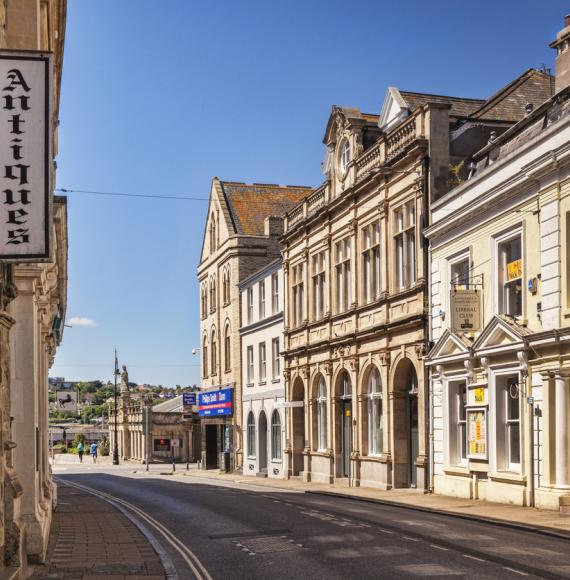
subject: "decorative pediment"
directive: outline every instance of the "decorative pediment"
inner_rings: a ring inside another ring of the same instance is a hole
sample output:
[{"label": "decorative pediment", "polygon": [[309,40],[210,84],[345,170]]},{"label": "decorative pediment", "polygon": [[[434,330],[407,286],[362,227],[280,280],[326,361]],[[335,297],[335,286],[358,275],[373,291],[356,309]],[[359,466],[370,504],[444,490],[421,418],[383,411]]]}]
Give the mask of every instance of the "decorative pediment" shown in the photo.
[{"label": "decorative pediment", "polygon": [[464,342],[462,338],[446,329],[440,338],[429,353],[429,359],[432,360],[445,357],[457,357],[461,358],[470,354],[469,345]]},{"label": "decorative pediment", "polygon": [[378,123],[378,126],[386,132],[390,130],[392,127],[409,114],[409,108],[407,104],[396,87],[389,87],[386,94]]},{"label": "decorative pediment", "polygon": [[502,316],[494,316],[479,336],[473,346],[474,351],[482,351],[490,349],[497,349],[501,350],[506,347],[517,345],[524,341],[524,336],[530,333],[527,329],[519,325],[514,321]]}]

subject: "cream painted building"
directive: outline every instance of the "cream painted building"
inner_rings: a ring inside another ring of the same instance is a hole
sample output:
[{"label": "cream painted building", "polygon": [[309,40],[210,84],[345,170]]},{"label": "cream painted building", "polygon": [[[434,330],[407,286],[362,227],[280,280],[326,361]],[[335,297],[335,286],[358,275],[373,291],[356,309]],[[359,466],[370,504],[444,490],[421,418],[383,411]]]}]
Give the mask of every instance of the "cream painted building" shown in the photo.
[{"label": "cream painted building", "polygon": [[41,562],[45,557],[53,507],[57,498],[48,460],[48,371],[54,359],[56,347],[61,341],[67,302],[67,207],[65,197],[53,196],[55,184],[55,158],[57,154],[57,134],[66,14],[66,0],[8,0],[0,4],[0,49],[40,51],[53,53],[53,133],[50,137],[53,148],[48,163],[52,165],[50,191],[53,219],[50,225],[52,237],[51,260],[43,263],[2,264],[0,272],[0,395],[2,452],[0,462],[0,570],[7,567],[6,574],[25,573],[26,562]]},{"label": "cream painted building", "polygon": [[431,338],[435,344],[429,355],[433,412],[431,431],[433,437],[434,491],[441,494],[557,509],[570,504],[570,164],[570,90],[560,72],[568,70],[570,27],[569,19],[554,45],[558,48],[556,94],[541,104],[518,100],[524,117],[473,155],[468,178],[432,204],[432,222],[428,230],[431,258]]},{"label": "cream painted building", "polygon": [[240,283],[241,316],[242,324],[240,329],[242,368],[242,419],[245,432],[244,443],[244,474],[281,478],[286,477],[287,471],[284,454],[286,414],[289,410],[285,408],[285,390],[282,375],[283,364],[281,353],[283,346],[283,273],[280,258]]},{"label": "cream painted building", "polygon": [[239,331],[241,324],[239,283],[280,256],[279,238],[283,230],[282,215],[312,190],[310,188],[222,181],[214,177],[212,184],[198,272],[201,316],[200,331],[201,343],[195,350],[201,358],[202,392],[227,388],[232,389],[232,415],[221,417],[202,417],[202,465],[207,468],[223,467],[224,452],[229,454],[231,471],[243,468],[242,399],[242,366]]}]

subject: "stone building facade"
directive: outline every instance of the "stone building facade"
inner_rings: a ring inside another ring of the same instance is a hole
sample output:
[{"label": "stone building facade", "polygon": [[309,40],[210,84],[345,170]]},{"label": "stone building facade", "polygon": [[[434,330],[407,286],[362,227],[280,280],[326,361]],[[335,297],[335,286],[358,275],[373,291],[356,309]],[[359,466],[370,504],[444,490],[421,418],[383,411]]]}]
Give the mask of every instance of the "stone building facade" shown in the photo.
[{"label": "stone building facade", "polygon": [[[124,461],[153,462],[197,462],[200,457],[200,425],[196,414],[190,409],[185,409],[183,405],[183,397],[179,396],[153,406],[149,405],[142,401],[133,401],[126,392],[121,395],[116,419],[117,423],[119,458]],[[111,413],[109,426],[110,450],[114,449],[115,441],[115,414]]]},{"label": "stone building facade", "polygon": [[[557,509],[570,506],[570,280],[570,91],[567,73],[570,68],[570,51],[558,48],[570,38],[570,22],[567,18],[565,29],[557,37],[556,94],[540,103],[519,100],[519,121],[472,156],[469,178],[433,204],[432,223],[427,232],[431,249],[431,338],[436,343],[429,357],[433,402],[434,491],[448,495]],[[454,305],[472,293],[476,311],[481,321],[454,317]]]},{"label": "stone building facade", "polygon": [[288,411],[285,405],[285,390],[282,375],[283,364],[281,352],[283,348],[283,272],[280,258],[244,280],[239,286],[241,299],[241,341],[242,377],[242,417],[244,432],[244,475],[261,476],[280,478],[285,477],[288,469],[283,452],[285,440],[285,417]]},{"label": "stone building facade", "polygon": [[288,402],[297,403],[289,416],[287,446],[289,474],[309,480],[350,485],[428,488],[428,435],[429,415],[424,358],[428,345],[428,262],[423,230],[428,223],[429,203],[445,194],[453,182],[466,171],[465,160],[486,141],[491,133],[500,134],[512,124],[492,113],[507,102],[516,101],[523,89],[537,92],[536,101],[541,102],[549,79],[530,70],[508,88],[486,101],[407,92],[389,87],[380,116],[364,114],[355,109],[334,107],[325,132],[325,182],[286,215],[283,250],[286,296],[285,333],[285,374]]},{"label": "stone building facade", "polygon": [[[61,340],[67,300],[67,208],[65,198],[52,196],[53,212],[51,261],[40,264],[2,264],[0,272],[0,405],[1,409],[0,502],[0,568],[24,569],[26,562],[40,562],[45,558],[52,511],[56,496],[47,456],[48,423],[47,378],[57,347]],[[66,12],[66,0],[8,0],[0,4],[0,49],[41,51],[53,53],[53,156],[49,162],[53,163],[51,192],[55,186],[55,158],[57,154],[57,134]]]},{"label": "stone building facade", "polygon": [[233,412],[231,417],[206,417],[202,419],[202,464],[206,467],[222,467],[222,453],[229,452],[232,471],[243,467],[242,406],[242,366],[239,329],[241,325],[239,283],[280,256],[279,238],[284,228],[281,216],[308,193],[311,188],[222,181],[214,177],[212,184],[198,272],[201,320],[200,329],[201,343],[197,349],[201,359],[202,391],[215,390],[225,387],[233,388]]}]

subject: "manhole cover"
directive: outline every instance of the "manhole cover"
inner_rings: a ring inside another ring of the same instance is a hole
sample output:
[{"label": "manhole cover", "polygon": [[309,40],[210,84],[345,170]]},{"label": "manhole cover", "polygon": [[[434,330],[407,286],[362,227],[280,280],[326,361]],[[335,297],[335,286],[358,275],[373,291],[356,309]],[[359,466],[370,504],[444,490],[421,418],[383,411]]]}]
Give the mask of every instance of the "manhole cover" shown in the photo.
[{"label": "manhole cover", "polygon": [[267,537],[259,537],[243,539],[240,540],[240,544],[252,552],[257,553],[264,553],[287,552],[302,549],[291,541],[285,538],[272,536]]}]

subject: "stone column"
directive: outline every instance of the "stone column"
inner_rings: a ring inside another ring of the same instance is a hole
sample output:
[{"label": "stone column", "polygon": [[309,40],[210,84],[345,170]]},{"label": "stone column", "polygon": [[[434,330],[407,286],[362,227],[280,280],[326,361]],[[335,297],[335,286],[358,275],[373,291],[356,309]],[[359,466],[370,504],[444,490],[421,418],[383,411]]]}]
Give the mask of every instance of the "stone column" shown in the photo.
[{"label": "stone column", "polygon": [[556,442],[555,446],[556,450],[555,470],[556,478],[556,488],[561,489],[570,489],[570,396],[569,392],[570,384],[570,371],[555,371],[555,414]]}]

